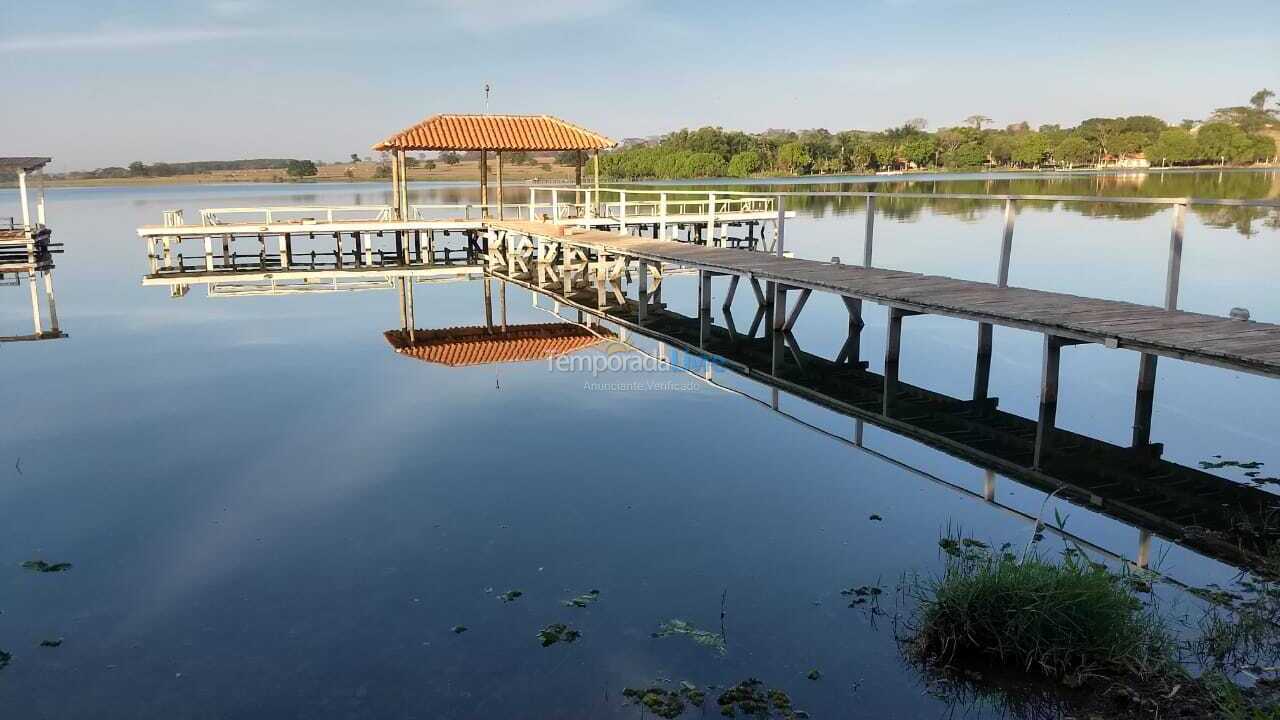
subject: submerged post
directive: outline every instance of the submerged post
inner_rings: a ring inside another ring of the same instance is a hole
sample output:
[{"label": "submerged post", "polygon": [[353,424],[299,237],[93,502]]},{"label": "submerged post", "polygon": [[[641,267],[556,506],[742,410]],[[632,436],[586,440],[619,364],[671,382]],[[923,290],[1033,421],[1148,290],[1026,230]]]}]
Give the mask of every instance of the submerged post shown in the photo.
[{"label": "submerged post", "polygon": [[901,350],[902,319],[908,314],[900,308],[890,306],[888,316],[884,365],[882,407],[882,413],[887,416],[891,415],[896,399],[899,374],[899,365]]},{"label": "submerged post", "polygon": [[1045,334],[1043,344],[1042,373],[1039,411],[1033,457],[1033,467],[1039,469],[1051,445],[1051,437],[1056,425],[1056,411],[1059,383],[1061,349],[1065,343],[1063,338]]}]

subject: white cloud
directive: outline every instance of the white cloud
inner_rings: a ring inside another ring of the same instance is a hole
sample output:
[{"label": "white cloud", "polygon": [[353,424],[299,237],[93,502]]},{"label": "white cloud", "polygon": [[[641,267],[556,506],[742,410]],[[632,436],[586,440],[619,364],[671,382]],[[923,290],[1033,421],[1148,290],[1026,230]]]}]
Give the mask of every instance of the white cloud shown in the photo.
[{"label": "white cloud", "polygon": [[60,50],[64,51],[126,49],[168,46],[215,40],[229,40],[251,38],[269,38],[292,37],[311,33],[294,30],[255,27],[251,28],[219,28],[201,29],[179,28],[154,28],[137,30],[125,29],[106,29],[92,32],[58,33],[39,35],[26,35],[0,41],[0,53],[8,53],[43,50]]},{"label": "white cloud", "polygon": [[469,31],[489,31],[517,26],[537,26],[599,18],[613,13],[631,4],[631,0],[539,0],[533,3],[526,0],[426,0],[425,5],[434,13],[442,14],[441,20]]}]

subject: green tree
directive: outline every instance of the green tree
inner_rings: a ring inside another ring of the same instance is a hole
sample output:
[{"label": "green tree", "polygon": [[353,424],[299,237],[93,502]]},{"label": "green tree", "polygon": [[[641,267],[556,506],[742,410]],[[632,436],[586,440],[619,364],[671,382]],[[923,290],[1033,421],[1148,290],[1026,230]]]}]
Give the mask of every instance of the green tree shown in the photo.
[{"label": "green tree", "polygon": [[460,163],[461,157],[456,151],[446,151],[439,154],[439,159],[447,165],[456,165]]},{"label": "green tree", "polygon": [[1112,141],[1112,149],[1116,154],[1125,155],[1131,155],[1140,152],[1143,148],[1151,143],[1155,138],[1150,138],[1142,132],[1129,130],[1118,134]]},{"label": "green tree", "polygon": [[1199,148],[1199,159],[1215,162],[1228,160],[1235,161],[1243,161],[1251,155],[1252,143],[1248,135],[1240,128],[1226,123],[1214,122],[1201,126],[1196,135],[1196,141]]},{"label": "green tree", "polygon": [[1164,130],[1155,142],[1145,150],[1145,155],[1153,165],[1160,165],[1169,164],[1173,165],[1190,163],[1197,159],[1200,151],[1195,137],[1187,130],[1180,128]]},{"label": "green tree", "polygon": [[1012,159],[1020,165],[1038,167],[1049,157],[1051,147],[1046,137],[1039,133],[1026,132],[1014,136],[1015,143],[1012,155]]},{"label": "green tree", "polygon": [[931,135],[923,133],[918,133],[904,140],[900,147],[902,157],[909,162],[921,167],[928,165],[935,155],[937,147],[936,139]]},{"label": "green tree", "polygon": [[359,154],[353,153],[351,154],[350,155],[350,162],[353,163],[358,163],[360,159],[358,155]]},{"label": "green tree", "polygon": [[294,178],[309,177],[317,175],[318,171],[316,164],[310,160],[289,160],[286,169],[287,175]]},{"label": "green tree", "polygon": [[1055,162],[1061,165],[1075,166],[1087,163],[1094,157],[1094,149],[1090,142],[1080,135],[1072,134],[1063,139],[1053,150],[1053,155]]},{"label": "green tree", "polygon": [[128,167],[129,175],[135,177],[142,177],[148,174],[147,166],[142,161],[135,161],[130,163]]},{"label": "green tree", "polygon": [[728,166],[728,175],[735,177],[747,177],[759,171],[762,166],[762,160],[758,151],[754,150],[747,150],[733,155]]},{"label": "green tree", "polygon": [[973,168],[982,166],[986,160],[987,156],[983,146],[977,142],[965,142],[944,155],[943,160],[947,166],[955,168]]},{"label": "green tree", "polygon": [[781,169],[788,172],[801,175],[809,173],[813,166],[813,159],[807,151],[804,144],[800,142],[791,142],[780,147],[778,155],[778,162]]}]

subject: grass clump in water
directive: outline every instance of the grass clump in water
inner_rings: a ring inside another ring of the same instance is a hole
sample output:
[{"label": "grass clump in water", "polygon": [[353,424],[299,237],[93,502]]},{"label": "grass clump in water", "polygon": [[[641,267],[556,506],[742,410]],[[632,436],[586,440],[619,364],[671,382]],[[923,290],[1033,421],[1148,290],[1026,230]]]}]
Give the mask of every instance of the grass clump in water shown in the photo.
[{"label": "grass clump in water", "polygon": [[1106,566],[1090,562],[1078,549],[1067,549],[1060,559],[1049,559],[1030,548],[1021,558],[1005,548],[996,551],[977,541],[946,537],[939,544],[948,556],[945,572],[939,579],[918,582],[915,588],[921,606],[914,646],[923,659],[948,664],[955,660],[989,660],[1077,685],[1092,675],[1137,678],[1171,677],[1182,673],[1175,659],[1174,645],[1160,619],[1143,604],[1124,575],[1110,572]]}]

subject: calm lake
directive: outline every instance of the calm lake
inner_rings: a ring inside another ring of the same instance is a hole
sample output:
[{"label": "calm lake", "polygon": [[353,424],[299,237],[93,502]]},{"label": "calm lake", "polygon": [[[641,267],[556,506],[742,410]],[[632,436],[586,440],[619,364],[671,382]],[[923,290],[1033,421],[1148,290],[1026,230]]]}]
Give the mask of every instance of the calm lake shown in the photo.
[{"label": "calm lake", "polygon": [[[0,344],[6,423],[0,438],[0,649],[13,657],[0,671],[0,716],[18,718],[630,718],[642,715],[622,697],[624,688],[710,686],[704,714],[715,716],[718,691],[754,676],[814,718],[999,717],[1000,709],[957,696],[910,665],[898,646],[915,605],[901,584],[940,572],[939,539],[957,528],[994,546],[1028,544],[1042,506],[1065,517],[1065,531],[1121,558],[1135,558],[1139,528],[1005,477],[996,477],[991,502],[984,467],[870,423],[856,448],[852,418],[784,394],[775,413],[767,386],[722,370],[715,384],[668,368],[574,373],[542,361],[450,367],[395,353],[382,334],[399,326],[399,299],[393,290],[213,298],[198,284],[183,298],[140,283],[149,266],[136,226],[160,223],[163,211],[272,205],[381,205],[391,200],[383,185],[280,185],[52,189],[47,222],[65,247],[53,279],[64,340]],[[1017,215],[1010,285],[1161,305],[1172,211],[1160,206],[1024,204]],[[1231,371],[1160,359],[1152,434],[1168,461],[1193,468],[1225,459],[1261,463],[1252,476],[1231,465],[1206,471],[1267,493],[1280,467],[1280,382]],[[1280,213],[1255,209],[1194,207],[1187,215],[1179,307],[1218,316],[1245,307],[1256,321],[1279,322]],[[995,277],[1003,224],[1003,204],[978,201],[883,200],[876,223],[874,265],[990,282]],[[1280,198],[1280,175],[1273,171],[892,180],[879,188],[902,191]],[[1089,344],[1064,350],[1058,425],[1121,447],[1130,443],[1138,355]],[[973,390],[975,326],[959,320],[922,315],[904,326],[901,380],[959,399]],[[785,242],[797,257],[858,262],[863,253],[864,199],[792,198]],[[1038,400],[1042,337],[996,327],[990,393],[1003,411],[1035,420]],[[485,321],[481,281],[418,285],[415,296],[417,328],[476,326]],[[1229,584],[1239,569],[1156,536],[1150,550],[1152,568],[1186,585]],[[813,297],[794,330],[806,351],[833,359],[845,339],[846,312],[835,296]],[[0,288],[0,336],[31,331],[26,285]],[[507,313],[511,324],[551,322],[551,301],[508,286]],[[886,312],[868,304],[861,350],[873,373],[882,370]],[[413,184],[412,203],[475,202],[472,185]],[[672,276],[663,293],[672,310],[697,317],[696,277]],[[1193,623],[1199,602],[1169,585],[1157,592],[1163,613]],[[863,184],[835,182],[727,187],[766,190],[866,189]],[[582,633],[544,648],[537,633],[557,622]],[[73,564],[65,573],[34,573],[21,565],[35,559]],[[753,301],[745,289],[737,300],[748,325]],[[853,588],[876,588],[851,606]],[[716,323],[725,286],[715,285]]]}]

